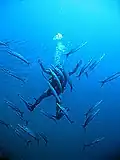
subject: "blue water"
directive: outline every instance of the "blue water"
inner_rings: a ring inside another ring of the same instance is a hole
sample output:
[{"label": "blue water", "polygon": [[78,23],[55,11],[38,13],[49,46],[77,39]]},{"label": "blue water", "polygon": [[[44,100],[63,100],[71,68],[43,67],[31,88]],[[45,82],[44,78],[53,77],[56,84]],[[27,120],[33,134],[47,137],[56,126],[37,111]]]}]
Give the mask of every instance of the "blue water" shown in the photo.
[{"label": "blue water", "polygon": [[[98,80],[102,80],[106,77],[111,75],[116,72],[120,71],[120,4],[118,0],[83,0],[51,0],[53,1],[47,0],[42,1],[36,0],[0,0],[0,41],[21,41],[21,43],[11,43],[10,45],[13,50],[20,53],[33,64],[28,66],[3,50],[0,51],[0,64],[9,69],[21,77],[25,77],[28,81],[23,85],[17,80],[1,71],[0,72],[0,119],[15,126],[24,123],[15,114],[4,102],[4,98],[6,98],[18,105],[20,109],[25,112],[25,118],[30,120],[29,126],[32,130],[42,132],[48,137],[49,141],[47,148],[42,140],[38,147],[34,140],[30,147],[26,147],[24,141],[15,135],[12,129],[8,129],[4,126],[0,124],[0,145],[4,150],[5,154],[13,160],[21,160],[22,158],[26,160],[75,160],[110,159],[120,152],[120,107],[119,103],[120,99],[120,80],[119,78],[107,84],[101,89]],[[33,97],[37,98],[48,86],[42,75],[37,59],[41,58],[47,68],[54,62],[54,57],[56,50],[56,41],[52,41],[57,32],[63,33],[64,37],[62,41],[64,44],[71,43],[73,48],[86,41],[89,43],[79,51],[69,57],[66,67],[67,70],[72,70],[80,58],[86,63],[92,57],[98,60],[103,53],[107,54],[98,66],[90,75],[88,79],[84,76],[83,76],[80,81],[73,75],[72,80],[75,90],[71,93],[68,85],[63,96],[64,105],[70,108],[70,117],[76,122],[70,125],[66,118],[62,118],[57,125],[46,117],[41,114],[39,110],[41,108],[50,113],[55,114],[55,99],[52,97],[45,99],[33,112],[29,112],[18,96],[19,92],[28,102],[34,102]],[[100,113],[92,123],[88,127],[86,134],[84,132],[81,126],[84,121],[84,114],[91,105],[102,99],[103,101],[100,108]],[[105,137],[105,139],[98,144],[89,148],[83,153],[81,151],[84,141],[90,142],[99,137]]]}]

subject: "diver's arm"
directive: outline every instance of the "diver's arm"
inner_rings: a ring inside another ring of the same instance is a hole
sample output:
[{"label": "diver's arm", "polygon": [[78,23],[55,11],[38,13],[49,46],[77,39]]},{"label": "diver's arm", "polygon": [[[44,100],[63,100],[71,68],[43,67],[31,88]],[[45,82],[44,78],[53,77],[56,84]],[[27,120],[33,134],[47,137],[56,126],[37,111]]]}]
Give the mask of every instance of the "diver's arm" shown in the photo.
[{"label": "diver's arm", "polygon": [[69,76],[73,75],[78,69],[81,64],[82,64],[82,60],[80,60],[76,65],[74,69],[70,72],[69,71]]},{"label": "diver's arm", "polygon": [[67,81],[71,89],[72,92],[73,88],[72,82],[70,78],[69,73],[64,70],[63,73],[65,77],[65,78]]},{"label": "diver's arm", "polygon": [[44,68],[43,64],[39,58],[38,61],[38,62],[43,72],[48,73],[46,74],[50,74],[50,73],[49,69],[45,69],[45,66]]}]

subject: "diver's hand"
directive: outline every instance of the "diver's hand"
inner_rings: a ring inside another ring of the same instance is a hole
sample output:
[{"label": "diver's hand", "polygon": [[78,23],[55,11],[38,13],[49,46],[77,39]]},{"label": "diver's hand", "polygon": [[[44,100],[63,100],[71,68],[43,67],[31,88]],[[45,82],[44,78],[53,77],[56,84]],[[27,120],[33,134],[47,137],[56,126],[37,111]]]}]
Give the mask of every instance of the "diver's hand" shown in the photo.
[{"label": "diver's hand", "polygon": [[78,64],[79,67],[82,63],[82,60],[79,60],[77,64]]},{"label": "diver's hand", "polygon": [[40,59],[38,59],[38,63],[41,64],[42,64],[42,60]]}]

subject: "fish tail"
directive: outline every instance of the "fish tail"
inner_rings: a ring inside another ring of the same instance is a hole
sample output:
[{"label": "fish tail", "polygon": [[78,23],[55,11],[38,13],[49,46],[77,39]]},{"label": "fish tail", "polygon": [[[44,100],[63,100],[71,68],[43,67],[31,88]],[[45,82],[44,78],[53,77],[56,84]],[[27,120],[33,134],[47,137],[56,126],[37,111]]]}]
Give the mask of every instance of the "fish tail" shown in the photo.
[{"label": "fish tail", "polygon": [[69,53],[66,53],[64,54],[66,57],[67,60],[69,56]]},{"label": "fish tail", "polygon": [[41,137],[45,143],[46,147],[48,143],[48,140],[46,136],[42,133],[38,133],[39,137]]},{"label": "fish tail", "polygon": [[71,124],[76,123],[72,120],[70,120],[70,122]]},{"label": "fish tail", "polygon": [[25,124],[26,124],[27,127],[29,123],[29,120],[26,120]]},{"label": "fish tail", "polygon": [[25,78],[23,78],[22,82],[23,80],[23,83],[25,83],[29,80]]},{"label": "fish tail", "polygon": [[22,118],[24,114],[24,113],[22,110],[21,115]]},{"label": "fish tail", "polygon": [[76,76],[78,79],[79,81],[81,79],[81,75],[76,75]]},{"label": "fish tail", "polygon": [[13,42],[15,42],[15,40],[9,40],[4,43],[7,45],[8,45]]},{"label": "fish tail", "polygon": [[72,124],[75,122],[72,120],[66,115],[67,118],[71,125]]},{"label": "fish tail", "polygon": [[66,54],[66,59],[68,59],[69,55],[70,54]]},{"label": "fish tail", "polygon": [[85,143],[82,148],[82,151],[85,151],[86,147]]},{"label": "fish tail", "polygon": [[5,42],[6,47],[9,48],[9,46],[10,42]]},{"label": "fish tail", "polygon": [[29,148],[30,144],[32,144],[32,141],[30,140],[28,140],[27,139],[26,144]]},{"label": "fish tail", "polygon": [[86,127],[83,123],[82,126],[84,130],[85,134],[86,132]]},{"label": "fish tail", "polygon": [[6,124],[6,126],[8,129],[13,126],[10,124]]},{"label": "fish tail", "polygon": [[79,78],[79,75],[76,75],[77,78]]},{"label": "fish tail", "polygon": [[27,61],[28,66],[32,65],[31,64],[31,62]]},{"label": "fish tail", "polygon": [[101,88],[102,88],[105,82],[103,81],[99,81],[100,85],[101,83]]}]

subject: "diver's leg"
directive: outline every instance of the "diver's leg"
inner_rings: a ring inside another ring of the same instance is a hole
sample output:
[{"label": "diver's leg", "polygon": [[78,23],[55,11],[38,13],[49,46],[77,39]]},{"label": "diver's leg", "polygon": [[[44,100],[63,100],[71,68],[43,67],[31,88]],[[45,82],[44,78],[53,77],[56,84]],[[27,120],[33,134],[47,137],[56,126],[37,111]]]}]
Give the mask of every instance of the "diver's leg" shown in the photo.
[{"label": "diver's leg", "polygon": [[34,105],[37,106],[43,99],[52,95],[51,92],[51,90],[47,89],[49,90],[47,90],[41,95],[40,96],[35,102]]},{"label": "diver's leg", "polygon": [[57,104],[56,105],[56,113],[55,118],[58,120],[60,120],[64,115],[61,111]]},{"label": "diver's leg", "polygon": [[[35,103],[31,105],[30,106],[31,109],[29,110],[33,111],[34,109],[35,108],[36,108],[38,104],[40,104],[43,99],[48,97],[52,95],[51,90],[49,89],[47,90],[41,95],[40,96],[38,99],[36,99]],[[28,107],[28,109],[29,109],[29,108]]]}]

